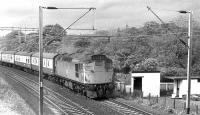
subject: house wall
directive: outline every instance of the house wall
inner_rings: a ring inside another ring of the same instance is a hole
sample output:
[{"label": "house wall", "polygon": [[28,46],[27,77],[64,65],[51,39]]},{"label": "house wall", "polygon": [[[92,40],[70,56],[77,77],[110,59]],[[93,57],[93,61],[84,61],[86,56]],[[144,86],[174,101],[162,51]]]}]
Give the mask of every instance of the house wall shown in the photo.
[{"label": "house wall", "polygon": [[[160,73],[132,73],[132,77],[142,77],[142,86],[143,96],[146,97],[150,94],[152,95],[150,96],[160,96]],[[132,85],[133,88],[133,83],[131,83]]]},{"label": "house wall", "polygon": [[[199,90],[200,86],[200,81],[199,83],[197,79],[192,79],[191,82],[191,94],[200,94],[200,88]],[[187,84],[187,80],[180,80],[179,85],[179,97],[182,97],[182,95],[186,95],[187,93],[187,88],[188,90]],[[175,79],[175,81],[174,84],[175,82],[174,89],[174,94],[176,94],[177,90],[177,83]]]}]

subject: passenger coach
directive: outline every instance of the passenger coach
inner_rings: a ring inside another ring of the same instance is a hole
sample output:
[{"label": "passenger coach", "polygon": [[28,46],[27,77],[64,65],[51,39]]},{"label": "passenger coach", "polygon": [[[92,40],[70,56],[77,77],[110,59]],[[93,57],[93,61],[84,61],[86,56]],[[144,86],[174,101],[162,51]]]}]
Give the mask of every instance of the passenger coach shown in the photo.
[{"label": "passenger coach", "polygon": [[30,71],[31,69],[31,55],[32,57],[33,53],[22,52],[18,52],[16,53],[15,54],[15,64],[17,68],[25,71]]},{"label": "passenger coach", "polygon": [[3,65],[6,65],[10,67],[14,66],[15,60],[15,55],[16,51],[5,51],[1,52],[1,60]]},{"label": "passenger coach", "polygon": [[[55,53],[43,53],[43,70],[44,74],[50,75],[54,75],[55,71],[55,57],[59,54]],[[39,53],[34,53],[36,54],[33,54],[31,59],[32,65],[32,69],[35,71],[39,71],[39,60],[40,62],[39,57]]]}]

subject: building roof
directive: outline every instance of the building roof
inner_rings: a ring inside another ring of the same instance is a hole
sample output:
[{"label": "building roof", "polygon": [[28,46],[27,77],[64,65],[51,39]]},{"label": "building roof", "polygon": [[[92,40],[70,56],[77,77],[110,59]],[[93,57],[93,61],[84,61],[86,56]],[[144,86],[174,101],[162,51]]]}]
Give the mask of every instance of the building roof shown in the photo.
[{"label": "building roof", "polygon": [[[179,80],[187,79],[187,76],[166,76],[165,78],[176,80],[180,79]],[[192,76],[189,78],[194,79],[200,79],[200,76]]]},{"label": "building roof", "polygon": [[132,71],[132,73],[160,73],[160,71]]}]

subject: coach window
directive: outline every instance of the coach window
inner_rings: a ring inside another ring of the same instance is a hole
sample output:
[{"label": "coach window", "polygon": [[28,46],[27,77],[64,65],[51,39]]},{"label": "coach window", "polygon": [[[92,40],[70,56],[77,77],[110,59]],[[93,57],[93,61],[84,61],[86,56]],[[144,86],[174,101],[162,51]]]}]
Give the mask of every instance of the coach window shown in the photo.
[{"label": "coach window", "polygon": [[47,60],[47,67],[49,67],[49,60]]},{"label": "coach window", "polygon": [[27,57],[27,62],[29,65],[29,59]]},{"label": "coach window", "polygon": [[45,65],[45,61],[43,59],[43,68]]},{"label": "coach window", "polygon": [[43,67],[47,66],[46,65],[46,60],[44,58],[43,63]]},{"label": "coach window", "polygon": [[75,71],[76,77],[79,77],[79,74],[82,70],[83,72],[83,64],[75,64]]},{"label": "coach window", "polygon": [[79,64],[75,64],[75,73],[76,77],[79,77]]},{"label": "coach window", "polygon": [[38,63],[36,58],[35,61],[36,66]]}]

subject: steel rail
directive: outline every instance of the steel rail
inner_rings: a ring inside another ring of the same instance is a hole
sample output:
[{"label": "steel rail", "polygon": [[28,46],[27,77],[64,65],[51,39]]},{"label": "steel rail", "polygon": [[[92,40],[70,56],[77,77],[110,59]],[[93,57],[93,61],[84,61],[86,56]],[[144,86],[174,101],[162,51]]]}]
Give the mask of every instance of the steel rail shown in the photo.
[{"label": "steel rail", "polygon": [[[3,73],[12,79],[16,82],[17,82],[24,85],[25,86],[27,87],[24,87],[30,91],[28,92],[30,92],[35,96],[39,98],[39,95],[36,95],[39,94],[39,92],[37,91],[38,90],[32,87],[28,87],[30,86],[30,84],[25,82],[26,81],[18,80],[17,78],[11,77],[13,76],[6,74],[8,73]],[[46,101],[43,103],[48,104],[47,102],[51,103],[51,104],[61,111],[63,113],[67,115],[69,114],[66,112],[52,101],[46,97],[44,97]],[[38,94],[34,94],[34,93],[29,90],[29,89],[33,89],[31,90],[34,91],[36,93]]]},{"label": "steel rail", "polygon": [[[51,92],[57,95],[58,96],[60,97],[58,98],[57,96],[57,99],[64,98],[63,99],[66,103],[69,102],[71,103],[82,110],[89,115],[95,115],[93,113],[79,105],[79,104],[74,102],[67,98],[56,92],[45,86],[44,85],[44,89],[45,89],[51,93]],[[37,85],[39,85],[40,84],[31,79],[27,78],[21,77],[21,79],[24,79],[28,81]],[[22,75],[20,74],[15,72],[11,72],[10,70],[10,73],[20,76]],[[37,88],[39,86],[35,87]]]},{"label": "steel rail", "polygon": [[114,100],[110,100],[112,101],[115,102],[113,101],[120,103],[122,105],[128,106],[128,107],[132,108],[141,113],[144,113],[144,115],[154,115],[151,113],[138,108],[134,107],[131,105],[125,103],[115,99]]}]

